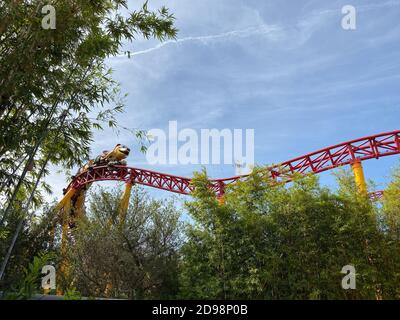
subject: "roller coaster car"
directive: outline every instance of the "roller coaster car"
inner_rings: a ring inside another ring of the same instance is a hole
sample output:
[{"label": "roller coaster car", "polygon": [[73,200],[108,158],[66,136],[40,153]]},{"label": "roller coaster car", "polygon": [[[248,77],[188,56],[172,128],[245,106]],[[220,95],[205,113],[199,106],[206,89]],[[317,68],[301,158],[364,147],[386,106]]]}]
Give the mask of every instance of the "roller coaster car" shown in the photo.
[{"label": "roller coaster car", "polygon": [[94,159],[93,164],[93,166],[106,165],[125,165],[127,164],[125,159],[127,158],[130,152],[130,149],[124,145],[118,144],[117,144],[112,151],[103,151],[103,153]]},{"label": "roller coaster car", "polygon": [[115,165],[126,165],[127,163],[125,159],[127,158],[130,152],[130,149],[124,145],[120,144],[117,144],[112,151],[103,151],[103,153],[95,158],[91,160],[80,169],[77,174],[78,175],[88,170],[92,170],[94,167],[104,165],[112,166]]}]

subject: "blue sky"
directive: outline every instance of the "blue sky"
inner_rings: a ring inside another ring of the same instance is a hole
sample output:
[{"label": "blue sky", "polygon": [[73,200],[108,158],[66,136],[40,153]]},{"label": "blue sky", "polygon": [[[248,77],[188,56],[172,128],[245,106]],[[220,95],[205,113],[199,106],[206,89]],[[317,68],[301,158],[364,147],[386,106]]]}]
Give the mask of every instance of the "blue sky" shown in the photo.
[{"label": "blue sky", "polygon": [[[169,120],[177,120],[179,128],[255,129],[255,160],[257,164],[278,163],[341,142],[377,133],[399,129],[400,99],[400,22],[400,1],[358,1],[228,0],[165,0],[161,1],[149,0],[149,8],[156,8],[164,4],[175,14],[179,40],[161,45],[157,41],[138,39],[123,48],[135,53],[131,59],[124,57],[109,58],[107,64],[114,69],[114,78],[121,82],[122,91],[128,93],[126,112],[117,118],[122,126],[147,130],[153,128],[167,129]],[[190,177],[193,171],[202,167],[191,165],[168,165],[150,166],[137,150],[137,141],[126,132],[117,136],[111,129],[95,133],[92,156],[121,142],[134,148],[128,160],[130,165]],[[400,162],[398,157],[363,162],[367,177],[376,181],[379,188],[383,189],[391,168]],[[341,26],[343,5],[353,5],[357,11],[357,30],[345,31]],[[231,165],[210,166],[206,167],[212,177],[232,176],[235,168]],[[53,186],[56,198],[60,196],[66,180],[62,173],[55,173],[46,179]],[[330,172],[321,175],[321,183],[334,185]],[[156,197],[170,197],[168,193],[151,190]],[[138,8],[138,1],[130,1],[130,9]]]}]

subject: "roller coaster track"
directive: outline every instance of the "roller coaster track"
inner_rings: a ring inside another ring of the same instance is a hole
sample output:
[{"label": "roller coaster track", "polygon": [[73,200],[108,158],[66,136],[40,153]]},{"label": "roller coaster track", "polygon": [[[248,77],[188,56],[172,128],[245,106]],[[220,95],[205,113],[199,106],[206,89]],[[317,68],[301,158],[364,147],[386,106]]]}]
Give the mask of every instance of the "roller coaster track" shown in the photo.
[{"label": "roller coaster track", "polygon": [[[382,157],[393,155],[400,154],[400,130],[384,133],[358,139],[339,144],[292,159],[266,168],[266,172],[277,182],[288,182],[292,180],[294,175],[304,175],[312,173],[319,173],[342,166],[371,159],[378,159]],[[190,194],[194,188],[191,182],[191,178],[184,177],[131,167],[125,166],[98,166],[79,175],[69,184],[65,191],[72,189],[78,190],[93,182],[111,180],[147,186],[185,195]],[[225,186],[238,180],[246,178],[247,174],[228,178],[216,179],[210,180],[212,189],[218,197],[224,194]],[[382,192],[377,192],[371,195],[372,198],[378,198],[382,196]]]}]

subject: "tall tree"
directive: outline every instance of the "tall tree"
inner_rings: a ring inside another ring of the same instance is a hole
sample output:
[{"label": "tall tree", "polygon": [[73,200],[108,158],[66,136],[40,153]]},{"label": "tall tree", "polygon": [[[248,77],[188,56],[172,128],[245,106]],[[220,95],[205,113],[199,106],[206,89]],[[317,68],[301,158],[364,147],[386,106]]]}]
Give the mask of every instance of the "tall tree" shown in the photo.
[{"label": "tall tree", "polygon": [[177,293],[178,283],[177,279],[179,252],[181,242],[180,215],[173,202],[153,200],[140,189],[134,188],[124,224],[119,220],[119,206],[122,193],[118,190],[108,191],[101,189],[92,194],[86,218],[78,222],[77,227],[74,231],[74,241],[68,248],[70,280],[82,294],[89,296],[122,297],[133,299],[151,298],[156,299],[174,298]]},{"label": "tall tree", "polygon": [[[380,207],[372,204],[367,197],[358,194],[353,178],[347,173],[338,175],[339,189],[336,193],[320,186],[316,176],[295,179],[290,186],[276,185],[263,173],[263,169],[258,169],[245,181],[241,181],[228,188],[223,206],[219,204],[209,189],[206,173],[196,175],[194,182],[196,188],[194,201],[187,204],[187,208],[195,223],[188,226],[187,240],[182,250],[182,269],[180,279],[181,295],[186,298],[269,299],[357,299],[396,298],[393,288],[397,282],[400,265],[390,257],[400,255],[390,251],[389,243],[385,233],[378,221]],[[341,285],[344,275],[340,273],[345,265],[354,265],[356,272],[356,290],[344,290]]]},{"label": "tall tree", "polygon": [[[102,0],[88,1],[84,0],[30,1],[3,1],[0,6],[0,173],[1,195],[9,199],[9,204],[14,202],[21,187],[33,187],[40,168],[35,162],[48,158],[49,163],[60,164],[68,168],[80,163],[88,157],[93,128],[99,128],[104,123],[115,126],[114,113],[122,110],[123,106],[117,83],[111,78],[111,72],[104,63],[105,58],[118,54],[124,41],[132,41],[136,36],[153,37],[161,40],[175,37],[177,31],[173,25],[174,18],[164,6],[156,12],[148,10],[147,1],[141,9],[122,15],[121,10],[128,8],[125,0]],[[55,8],[56,18],[56,29],[43,29],[42,22],[44,15],[40,9],[49,4]],[[97,109],[99,115],[90,117]],[[7,216],[8,210],[2,214]]]},{"label": "tall tree", "polygon": [[[111,71],[105,64],[105,58],[118,54],[124,42],[133,40],[137,37],[164,39],[175,37],[177,31],[173,24],[174,18],[165,7],[152,11],[148,9],[147,2],[137,11],[129,11],[126,0],[55,0],[51,1],[35,0],[12,0],[0,2],[0,199],[2,206],[0,213],[0,231],[8,235],[6,242],[11,244],[2,265],[7,263],[15,238],[10,222],[16,217],[23,220],[26,216],[26,212],[33,209],[33,203],[40,201],[40,191],[51,189],[40,180],[46,175],[48,166],[54,164],[70,168],[81,163],[88,158],[93,129],[100,129],[105,124],[115,128],[115,114],[123,110],[123,98],[119,92],[119,85],[112,79]],[[42,21],[45,17],[41,9],[51,4],[55,9],[56,29],[43,28]],[[21,216],[21,208],[25,209]]]}]

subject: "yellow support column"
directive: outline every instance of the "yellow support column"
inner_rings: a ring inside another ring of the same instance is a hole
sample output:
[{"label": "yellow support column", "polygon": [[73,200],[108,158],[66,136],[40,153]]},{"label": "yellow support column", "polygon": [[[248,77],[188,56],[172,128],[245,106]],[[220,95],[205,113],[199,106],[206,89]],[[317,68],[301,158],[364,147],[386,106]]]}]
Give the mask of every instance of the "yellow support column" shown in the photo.
[{"label": "yellow support column", "polygon": [[225,196],[224,198],[225,190],[225,184],[221,181],[218,182],[219,189],[217,195],[217,200],[219,205],[221,206],[225,204]]},{"label": "yellow support column", "polygon": [[[60,276],[64,279],[66,275],[68,271],[68,269],[66,259],[66,254],[68,237],[68,233],[69,223],[68,225],[71,208],[71,200],[69,196],[69,200],[64,201],[63,208],[62,225],[61,244],[61,261],[59,277]],[[62,288],[61,290],[58,286],[57,291],[57,295],[62,295],[63,293]]]},{"label": "yellow support column", "polygon": [[81,190],[79,194],[75,203],[74,208],[76,214],[75,219],[79,219],[83,217],[84,210],[85,192],[86,191]]},{"label": "yellow support column", "polygon": [[127,211],[129,204],[130,197],[131,191],[133,185],[132,182],[127,182],[125,188],[121,201],[120,212],[120,225],[123,225],[125,222]]},{"label": "yellow support column", "polygon": [[55,211],[59,211],[60,210],[66,205],[68,205],[68,203],[70,203],[72,197],[76,192],[76,190],[72,188],[64,195],[64,196],[62,200],[59,202],[55,208]]},{"label": "yellow support column", "polygon": [[367,194],[367,185],[362,165],[360,160],[357,160],[353,162],[351,166],[354,174],[355,180],[359,193],[363,194]]}]

